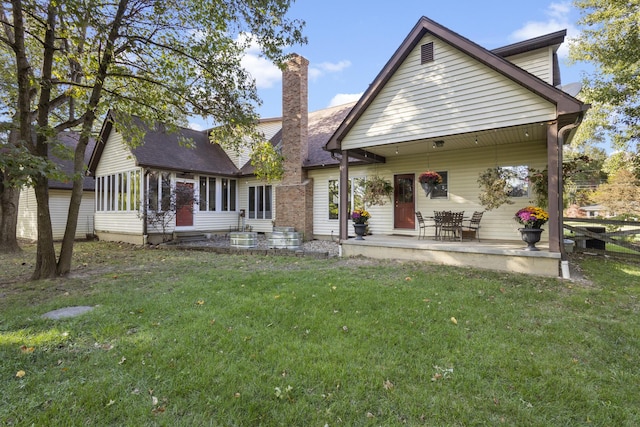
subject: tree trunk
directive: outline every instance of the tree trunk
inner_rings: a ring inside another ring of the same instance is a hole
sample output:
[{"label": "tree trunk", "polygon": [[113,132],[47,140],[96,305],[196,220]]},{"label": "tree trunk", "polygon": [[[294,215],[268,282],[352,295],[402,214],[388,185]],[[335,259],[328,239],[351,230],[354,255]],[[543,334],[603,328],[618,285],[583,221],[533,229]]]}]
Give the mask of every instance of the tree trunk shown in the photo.
[{"label": "tree trunk", "polygon": [[[0,253],[13,253],[20,252],[21,248],[18,244],[16,235],[19,199],[20,189],[0,184],[1,187],[0,192]],[[7,182],[5,175],[4,182]]]},{"label": "tree trunk", "polygon": [[59,258],[57,266],[57,274],[62,275],[67,274],[71,268],[71,264],[79,213],[83,192],[84,175],[77,171],[83,171],[85,166],[84,161],[84,157],[89,138],[83,133],[80,137],[77,145],[75,149],[74,160],[74,170],[75,172],[66,226]]},{"label": "tree trunk", "polygon": [[[21,248],[18,244],[16,236],[20,189],[11,185],[12,177],[9,172],[5,170],[0,174],[0,253],[13,253],[20,252]],[[16,146],[18,138],[18,129],[12,128],[9,134],[9,143]]]},{"label": "tree trunk", "polygon": [[60,257],[57,267],[57,273],[62,275],[70,272],[75,234],[83,187],[84,155],[96,116],[95,112],[101,98],[102,90],[109,66],[113,63],[114,47],[115,42],[119,36],[119,32],[129,0],[119,0],[118,8],[111,27],[105,48],[96,77],[96,82],[93,87],[84,117],[82,131],[74,155],[74,170],[75,176],[73,184],[72,194]]},{"label": "tree trunk", "polygon": [[49,203],[48,180],[46,176],[38,176],[35,180],[35,184],[34,188],[37,202],[37,224],[38,234],[36,260],[35,268],[32,276],[32,280],[56,277],[56,258],[54,246],[52,228],[49,209]]}]

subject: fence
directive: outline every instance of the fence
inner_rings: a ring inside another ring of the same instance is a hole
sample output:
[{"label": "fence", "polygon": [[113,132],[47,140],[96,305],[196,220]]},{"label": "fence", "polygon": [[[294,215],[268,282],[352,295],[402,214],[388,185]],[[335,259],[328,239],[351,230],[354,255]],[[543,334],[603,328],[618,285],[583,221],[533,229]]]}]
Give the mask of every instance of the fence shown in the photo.
[{"label": "fence", "polygon": [[634,221],[625,221],[596,218],[569,218],[563,217],[565,233],[565,238],[574,242],[573,250],[577,252],[591,252],[604,253],[611,255],[627,256],[640,258],[640,237],[636,236],[640,234],[640,222]]}]

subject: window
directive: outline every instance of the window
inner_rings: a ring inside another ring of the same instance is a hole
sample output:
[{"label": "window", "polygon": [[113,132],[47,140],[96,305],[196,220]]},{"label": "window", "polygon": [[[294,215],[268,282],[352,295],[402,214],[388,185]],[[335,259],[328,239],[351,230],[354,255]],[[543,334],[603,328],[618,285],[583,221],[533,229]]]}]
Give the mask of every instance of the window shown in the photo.
[{"label": "window", "polygon": [[150,172],[148,176],[148,209],[154,211],[167,211],[171,209],[171,177],[169,173]]},{"label": "window", "polygon": [[440,175],[442,179],[441,183],[436,185],[432,192],[430,196],[432,199],[443,198],[445,199],[448,198],[448,171],[435,171]]},{"label": "window", "polygon": [[199,198],[199,211],[216,211],[216,178],[210,177],[200,177]]},{"label": "window", "polygon": [[272,219],[272,186],[269,185],[265,186],[249,186],[249,219]]},{"label": "window", "polygon": [[222,211],[236,211],[236,180],[232,179],[222,178],[221,181]]},{"label": "window", "polygon": [[134,170],[105,176],[96,177],[96,211],[133,211],[139,209],[140,197],[140,170]]},{"label": "window", "polygon": [[524,165],[518,166],[505,166],[501,167],[501,171],[507,182],[507,192],[510,197],[529,197],[529,184],[528,177],[529,173],[528,166]]},{"label": "window", "polygon": [[[354,178],[349,180],[348,187],[348,193],[349,213],[355,208],[364,208],[364,204],[363,199],[365,178]],[[339,194],[339,180],[328,180],[329,199],[328,201],[329,219],[339,219],[339,203],[340,199]]]}]

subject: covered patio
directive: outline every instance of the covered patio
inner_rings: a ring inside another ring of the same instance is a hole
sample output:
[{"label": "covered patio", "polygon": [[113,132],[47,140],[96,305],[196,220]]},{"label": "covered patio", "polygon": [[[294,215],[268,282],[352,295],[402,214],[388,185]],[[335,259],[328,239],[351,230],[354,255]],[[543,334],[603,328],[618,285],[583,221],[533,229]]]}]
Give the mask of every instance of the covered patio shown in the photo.
[{"label": "covered patio", "polygon": [[559,252],[550,252],[546,241],[535,245],[541,250],[537,251],[525,251],[525,242],[490,240],[476,240],[452,241],[434,240],[433,238],[419,239],[415,236],[389,235],[368,235],[365,240],[345,239],[341,241],[341,256],[362,256],[381,259],[393,259],[428,262],[464,267],[470,267],[551,277],[558,277],[560,273],[560,266],[561,256]]}]

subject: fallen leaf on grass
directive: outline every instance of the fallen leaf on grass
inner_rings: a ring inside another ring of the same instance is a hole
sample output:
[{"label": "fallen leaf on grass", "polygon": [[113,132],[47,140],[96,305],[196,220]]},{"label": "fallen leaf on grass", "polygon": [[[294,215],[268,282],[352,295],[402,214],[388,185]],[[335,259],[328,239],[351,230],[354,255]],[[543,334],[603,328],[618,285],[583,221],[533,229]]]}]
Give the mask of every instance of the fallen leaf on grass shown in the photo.
[{"label": "fallen leaf on grass", "polygon": [[23,370],[19,370],[16,374],[15,376],[18,378],[23,378],[26,374],[27,373]]},{"label": "fallen leaf on grass", "polygon": [[111,406],[116,403],[114,400],[109,400],[110,401],[106,404],[106,408],[107,407]]},{"label": "fallen leaf on grass", "polygon": [[204,305],[205,301],[203,300],[198,300],[196,303],[196,305]]},{"label": "fallen leaf on grass", "polygon": [[384,381],[383,385],[384,389],[389,390],[390,390],[394,388],[394,384],[390,381],[388,379]]},{"label": "fallen leaf on grass", "polygon": [[123,356],[119,362],[117,363],[120,365],[124,364],[126,361],[127,360],[126,357]]},{"label": "fallen leaf on grass", "polygon": [[20,351],[23,353],[30,353],[34,352],[35,348],[33,347],[28,347],[24,345],[23,344],[20,348]]},{"label": "fallen leaf on grass", "polygon": [[152,396],[152,405],[156,406],[158,403],[158,398],[156,396]]},{"label": "fallen leaf on grass", "polygon": [[413,279],[412,278],[407,276],[406,278],[405,276],[405,281],[412,281]]},{"label": "fallen leaf on grass", "polygon": [[457,323],[458,323],[456,318],[455,317],[451,317],[450,320],[453,324],[457,325]]}]

